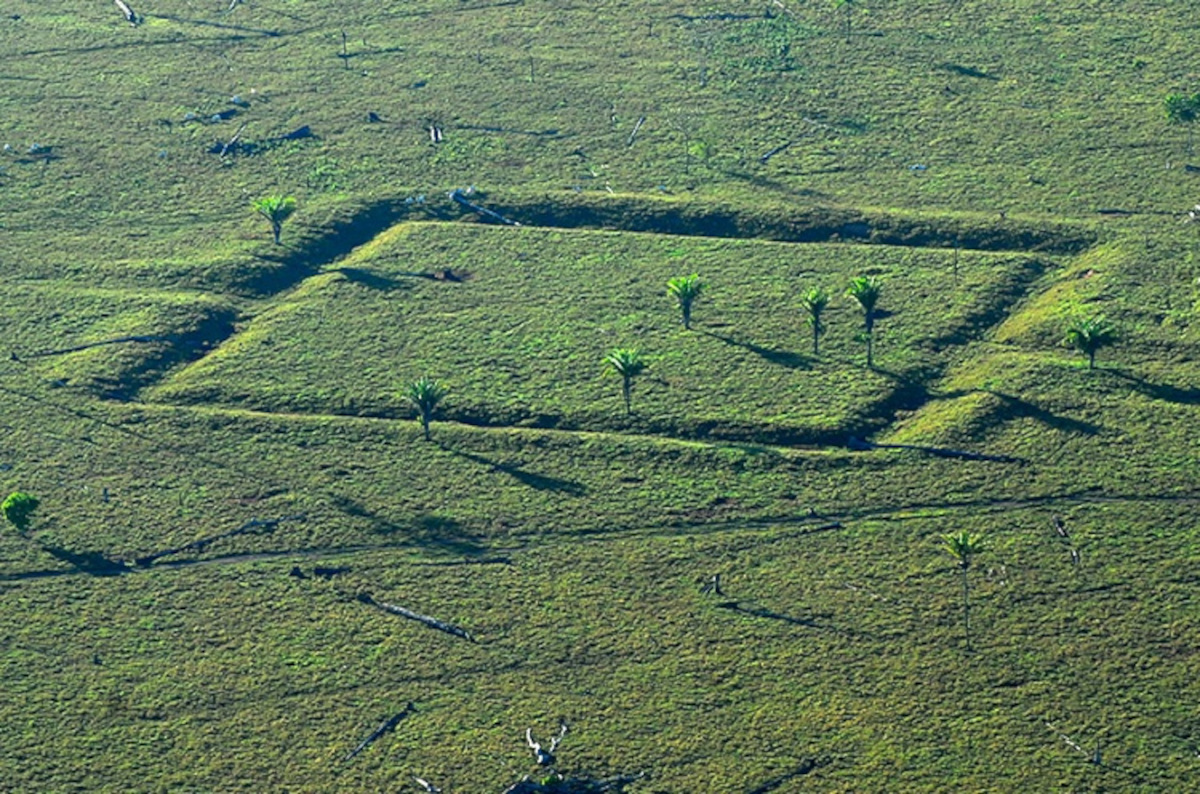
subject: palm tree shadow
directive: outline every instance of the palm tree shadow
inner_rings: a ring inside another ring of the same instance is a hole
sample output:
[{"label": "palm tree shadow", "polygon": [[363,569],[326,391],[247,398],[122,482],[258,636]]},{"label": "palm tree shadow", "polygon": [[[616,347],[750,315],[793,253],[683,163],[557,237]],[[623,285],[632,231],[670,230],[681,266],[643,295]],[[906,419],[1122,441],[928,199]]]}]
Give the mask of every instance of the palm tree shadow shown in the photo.
[{"label": "palm tree shadow", "polygon": [[1135,375],[1117,370],[1105,370],[1113,376],[1131,383],[1134,389],[1140,393],[1151,398],[1168,402],[1185,405],[1195,405],[1200,404],[1200,390],[1194,387],[1182,388],[1168,384],[1153,383]]},{"label": "palm tree shadow", "polygon": [[759,356],[771,364],[797,370],[809,370],[813,368],[810,358],[797,352],[762,347],[753,343],[739,340],[710,331],[705,330],[700,332],[728,345],[742,348]]},{"label": "palm tree shadow", "polygon": [[778,612],[752,604],[732,600],[717,603],[716,607],[748,616],[779,621],[795,625],[832,632],[836,634],[862,636],[862,632],[842,629],[815,618],[830,618],[832,615],[825,614],[812,617],[798,617]]},{"label": "palm tree shadow", "polygon": [[465,556],[480,556],[489,550],[472,533],[465,531],[458,522],[451,518],[434,514],[429,514],[416,517],[414,539],[420,545],[435,547],[439,550]]},{"label": "palm tree shadow", "polygon": [[419,515],[410,526],[403,526],[378,515],[354,499],[340,495],[332,495],[331,500],[335,508],[346,515],[366,520],[369,524],[371,531],[381,535],[392,535],[403,531],[408,532],[413,545],[432,548],[465,556],[477,556],[485,553],[489,550],[471,533],[462,528],[458,522],[450,518],[433,514]]},{"label": "palm tree shadow", "polygon": [[1031,402],[1014,396],[994,391],[984,390],[1000,399],[1005,405],[1007,415],[1014,418],[1021,417],[1031,418],[1057,430],[1070,433],[1077,433],[1085,435],[1095,435],[1104,430],[1101,426],[1088,422],[1056,414]]},{"label": "palm tree shadow", "polygon": [[348,281],[376,291],[389,292],[400,289],[411,289],[411,284],[364,269],[351,267],[340,267],[332,271],[339,273]]},{"label": "palm tree shadow", "polygon": [[502,463],[480,455],[453,449],[441,443],[441,448],[451,454],[487,467],[489,471],[502,473],[535,490],[562,493],[577,497],[584,496],[587,491],[586,487],[578,482],[526,471],[522,468],[524,464]]}]

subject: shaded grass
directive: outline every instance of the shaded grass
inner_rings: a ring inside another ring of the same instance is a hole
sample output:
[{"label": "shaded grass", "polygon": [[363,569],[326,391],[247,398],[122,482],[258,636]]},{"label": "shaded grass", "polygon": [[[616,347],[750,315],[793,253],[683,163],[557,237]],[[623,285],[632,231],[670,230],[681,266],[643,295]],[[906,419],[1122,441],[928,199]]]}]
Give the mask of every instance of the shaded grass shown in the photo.
[{"label": "shaded grass", "polygon": [[230,303],[206,294],[148,291],[133,292],[29,281],[6,286],[21,299],[10,303],[0,317],[0,330],[8,346],[6,353],[42,380],[56,386],[78,388],[109,395],[126,395],[154,380],[173,364],[199,357],[231,332],[236,309]]}]

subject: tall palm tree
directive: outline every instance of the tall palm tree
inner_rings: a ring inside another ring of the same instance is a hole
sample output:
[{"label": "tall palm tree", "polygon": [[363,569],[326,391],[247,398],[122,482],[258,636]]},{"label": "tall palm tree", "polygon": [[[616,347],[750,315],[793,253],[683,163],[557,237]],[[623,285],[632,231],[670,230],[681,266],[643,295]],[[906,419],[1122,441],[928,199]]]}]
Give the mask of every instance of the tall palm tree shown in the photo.
[{"label": "tall palm tree", "polygon": [[251,201],[252,208],[270,222],[275,245],[280,245],[281,234],[283,223],[296,211],[296,201],[293,196],[271,195]]},{"label": "tall palm tree", "polygon": [[406,399],[417,409],[422,425],[426,442],[431,440],[430,423],[433,413],[446,394],[446,389],[437,381],[424,376],[409,385],[405,393]]},{"label": "tall palm tree", "polygon": [[623,378],[623,395],[627,411],[627,415],[631,415],[631,392],[633,379],[644,371],[647,365],[641,358],[639,349],[633,348],[615,348],[604,359],[610,370]]},{"label": "tall palm tree", "polygon": [[1095,369],[1095,355],[1101,349],[1112,345],[1117,341],[1118,335],[1114,326],[1102,315],[1097,315],[1088,317],[1078,318],[1071,323],[1067,330],[1064,343],[1086,354],[1089,359],[1089,369]]},{"label": "tall palm tree", "polygon": [[958,561],[958,565],[962,575],[964,631],[968,650],[971,650],[971,643],[969,617],[969,585],[967,573],[974,556],[983,550],[983,540],[982,536],[972,534],[965,529],[956,534],[949,535],[943,538],[943,548]]},{"label": "tall palm tree", "polygon": [[680,308],[685,329],[690,330],[691,313],[694,302],[699,299],[707,287],[706,283],[700,280],[696,273],[688,276],[671,278],[667,283],[667,294],[675,298]]},{"label": "tall palm tree", "polygon": [[867,347],[867,367],[873,367],[873,329],[876,317],[877,304],[881,295],[882,287],[881,283],[873,277],[856,277],[851,283],[846,292],[859,306],[863,312]]},{"label": "tall palm tree", "polygon": [[826,330],[821,316],[829,304],[829,295],[818,286],[805,292],[801,298],[801,308],[805,315],[808,323],[812,329],[813,337],[813,355],[819,355],[819,338]]}]

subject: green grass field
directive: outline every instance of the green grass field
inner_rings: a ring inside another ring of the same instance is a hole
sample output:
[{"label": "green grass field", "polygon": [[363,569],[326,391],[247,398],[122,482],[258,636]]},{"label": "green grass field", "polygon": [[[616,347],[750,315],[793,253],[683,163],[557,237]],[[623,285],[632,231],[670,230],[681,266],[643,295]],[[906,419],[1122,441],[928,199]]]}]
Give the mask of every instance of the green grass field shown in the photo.
[{"label": "green grass field", "polygon": [[[1196,683],[1200,390],[1198,228],[1184,221],[1199,195],[1191,128],[1167,122],[1165,96],[1194,93],[1194,14],[1179,3],[736,3],[425,0],[402,3],[180,0],[133,6],[142,24],[130,27],[115,6],[15,0],[0,20],[0,369],[0,488],[41,500],[29,529],[0,531],[0,790],[19,792],[417,792],[416,775],[456,793],[497,792],[539,770],[524,740],[527,727],[543,742],[568,722],[556,769],[581,780],[645,773],[627,792],[976,791],[1186,792],[1197,773]],[[1062,342],[1070,320],[1102,313],[1119,331],[1094,368]],[[873,367],[866,366],[861,314],[843,292],[861,274],[883,282]],[[650,365],[634,386],[631,417],[601,358],[614,347],[639,347]],[[448,387],[427,443],[402,392],[421,375]],[[667,279],[695,272],[710,284],[687,332],[665,291]],[[961,572],[941,541],[964,529],[986,538],[968,573],[969,643]],[[249,202],[272,192],[297,197],[279,247]],[[798,304],[812,285],[833,295],[817,355]],[[371,607],[366,596],[464,628],[474,642]],[[505,227],[449,197],[471,186],[469,199],[522,225]],[[351,755],[382,722],[401,713],[393,729]]]}]

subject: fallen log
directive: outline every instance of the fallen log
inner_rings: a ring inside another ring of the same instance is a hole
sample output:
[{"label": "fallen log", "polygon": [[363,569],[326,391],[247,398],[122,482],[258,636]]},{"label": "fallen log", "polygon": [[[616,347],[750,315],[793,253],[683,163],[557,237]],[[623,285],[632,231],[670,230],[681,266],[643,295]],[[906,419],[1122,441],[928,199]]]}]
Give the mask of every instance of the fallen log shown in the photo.
[{"label": "fallen log", "polygon": [[409,701],[404,710],[392,716],[386,720],[374,731],[368,736],[343,759],[342,763],[347,763],[362,752],[374,742],[385,734],[391,731],[410,713],[416,711],[414,704]]},{"label": "fallen log", "polygon": [[627,147],[632,147],[641,128],[647,119],[647,116],[641,116],[636,123],[634,128],[627,141]]},{"label": "fallen log", "polygon": [[450,199],[459,204],[473,211],[498,221],[506,225],[516,226],[520,226],[520,223],[507,218],[496,212],[483,207],[467,199],[464,193],[461,189],[455,189],[448,194]]},{"label": "fallen log", "polygon": [[197,540],[181,546],[164,550],[140,557],[135,559],[135,564],[139,567],[147,567],[160,558],[190,551],[199,552],[215,542],[242,534],[255,533],[267,534],[271,532],[281,523],[286,521],[305,520],[307,514],[296,514],[273,519],[252,519],[233,530]]},{"label": "fallen log", "polygon": [[121,12],[125,19],[130,25],[135,27],[140,24],[141,18],[133,11],[131,7],[121,0],[114,0],[115,4]]},{"label": "fallen log", "polygon": [[760,163],[765,164],[774,156],[784,151],[796,143],[798,140],[790,140],[772,149],[760,156]]},{"label": "fallen log", "polygon": [[219,156],[223,158],[225,155],[239,140],[243,131],[246,129],[248,122],[243,122],[229,141],[224,144],[219,152]]},{"label": "fallen log", "polygon": [[432,617],[420,614],[401,606],[375,600],[369,593],[361,593],[356,597],[360,602],[399,616],[422,623],[432,628],[467,640],[472,643],[477,642],[470,633],[459,627]]}]

